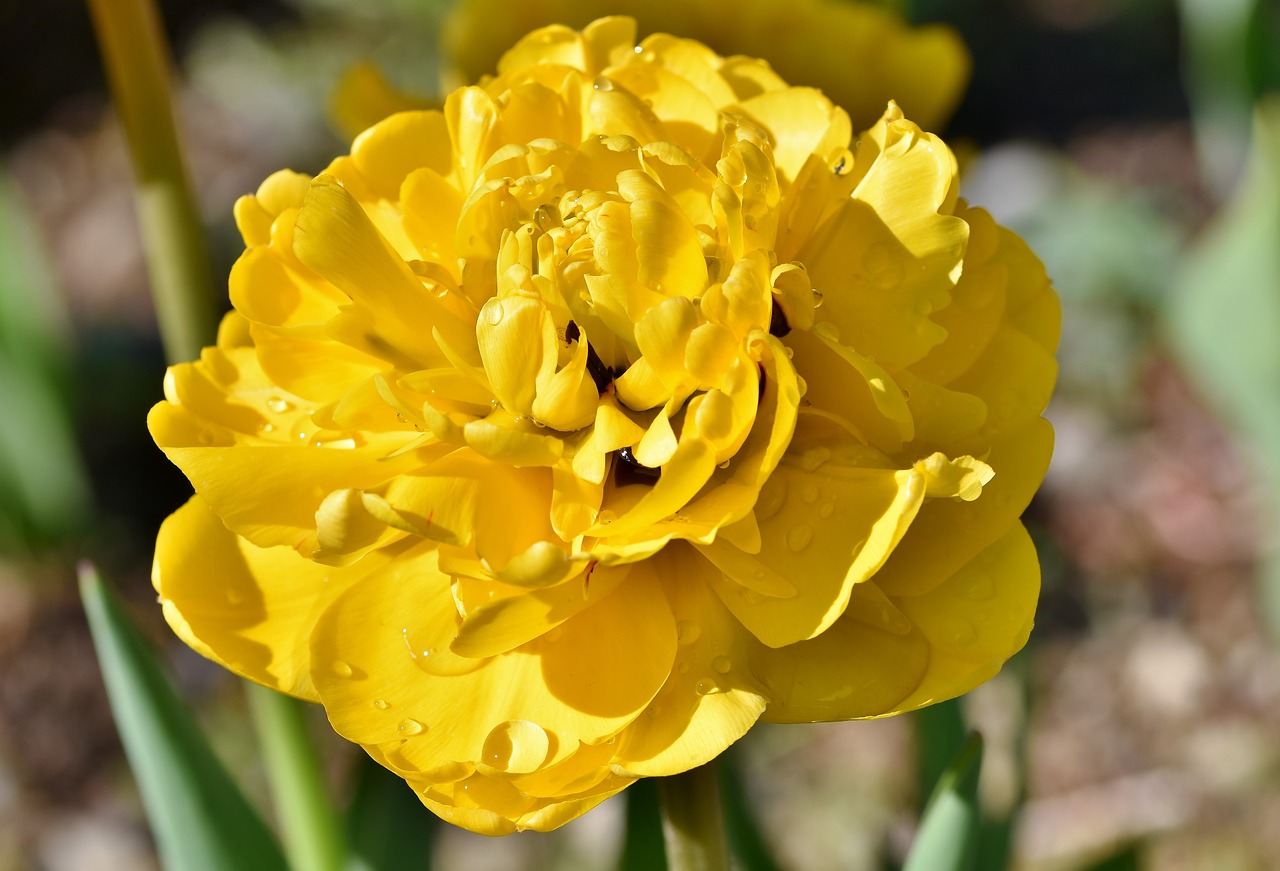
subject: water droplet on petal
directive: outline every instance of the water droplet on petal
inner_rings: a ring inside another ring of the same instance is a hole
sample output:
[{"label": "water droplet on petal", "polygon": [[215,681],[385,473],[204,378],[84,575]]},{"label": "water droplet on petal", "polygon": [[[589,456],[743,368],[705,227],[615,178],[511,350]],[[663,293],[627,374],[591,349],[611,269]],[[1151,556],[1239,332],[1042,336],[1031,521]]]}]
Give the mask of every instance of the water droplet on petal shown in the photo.
[{"label": "water droplet on petal", "polygon": [[794,552],[799,552],[804,550],[812,540],[813,532],[812,527],[804,523],[799,523],[792,527],[786,534],[786,542],[789,549]]},{"label": "water droplet on petal", "polygon": [[244,601],[244,597],[241,591],[231,588],[226,591],[226,599],[229,604],[234,606],[240,604]]},{"label": "water droplet on petal", "polygon": [[731,660],[726,656],[721,655],[715,657],[712,661],[712,667],[714,671],[720,674],[727,674],[732,668]]},{"label": "water droplet on petal", "polygon": [[493,728],[486,737],[481,753],[481,762],[497,770],[515,774],[525,774],[537,770],[546,760],[551,750],[551,738],[543,728],[534,722],[523,720],[510,720]]},{"label": "water droplet on petal", "polygon": [[335,675],[342,678],[350,678],[353,674],[352,666],[348,663],[342,660],[337,660],[332,663],[331,669]]},{"label": "water droplet on petal", "polygon": [[681,674],[687,674],[689,670],[689,663],[680,663],[677,670]]},{"label": "water droplet on petal", "polygon": [[272,424],[268,422],[260,425],[259,430],[261,433],[266,434],[273,432],[276,427]]},{"label": "water droplet on petal", "polygon": [[696,623],[686,620],[682,620],[677,623],[678,642],[682,645],[689,645],[695,643],[701,635],[701,627]]},{"label": "water droplet on petal", "polygon": [[491,298],[485,305],[483,309],[483,314],[486,321],[490,326],[496,326],[500,324],[505,314],[502,301],[496,298]]},{"label": "water droplet on petal", "polygon": [[817,447],[808,450],[803,453],[800,460],[801,467],[804,471],[811,472],[815,471],[830,459],[831,455],[830,449],[823,447]]},{"label": "water droplet on petal", "polygon": [[818,512],[820,517],[825,519],[831,517],[834,512],[835,507],[834,502],[828,501],[823,503],[819,508]]},{"label": "water droplet on petal", "polygon": [[805,503],[812,504],[818,499],[818,489],[816,484],[810,483],[805,486],[802,491],[802,498]]},{"label": "water droplet on petal", "polygon": [[991,599],[995,594],[995,588],[990,576],[983,572],[972,570],[960,577],[958,585],[960,594],[968,600],[977,602]]},{"label": "water droplet on petal", "polygon": [[411,718],[406,718],[399,723],[398,732],[402,735],[408,737],[418,735],[425,731],[426,727],[418,720]]},{"label": "water droplet on petal", "polygon": [[824,301],[824,295],[819,291],[815,289],[812,290],[813,306],[816,309],[821,307]]},{"label": "water droplet on petal", "polygon": [[390,704],[384,699],[379,698],[374,700],[372,704],[375,709],[382,711],[388,710]]},{"label": "water droplet on petal", "polygon": [[610,91],[614,89],[615,83],[606,76],[601,75],[596,77],[593,83],[593,89],[601,91]]},{"label": "water droplet on petal", "polygon": [[268,409],[272,412],[278,414],[282,414],[292,410],[293,406],[290,402],[279,397],[271,397],[266,403]]}]

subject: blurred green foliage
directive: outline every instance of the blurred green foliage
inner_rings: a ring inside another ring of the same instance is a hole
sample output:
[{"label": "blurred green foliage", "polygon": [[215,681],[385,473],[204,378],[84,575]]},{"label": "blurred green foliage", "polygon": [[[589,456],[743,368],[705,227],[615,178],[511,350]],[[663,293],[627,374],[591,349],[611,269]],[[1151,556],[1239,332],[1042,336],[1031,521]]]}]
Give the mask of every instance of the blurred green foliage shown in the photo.
[{"label": "blurred green foliage", "polygon": [[0,170],[0,553],[26,550],[48,544],[81,528],[89,515],[90,496],[69,413],[70,389],[68,374],[70,349],[67,322],[61,299],[16,188],[5,173]]}]

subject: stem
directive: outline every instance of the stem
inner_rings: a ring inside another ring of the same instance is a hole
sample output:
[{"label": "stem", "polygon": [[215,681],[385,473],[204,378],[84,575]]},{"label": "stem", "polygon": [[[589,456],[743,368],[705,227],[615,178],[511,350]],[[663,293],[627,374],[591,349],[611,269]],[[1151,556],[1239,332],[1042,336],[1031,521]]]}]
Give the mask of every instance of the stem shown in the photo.
[{"label": "stem", "polygon": [[344,865],[345,846],[342,827],[330,802],[307,731],[304,704],[290,697],[254,684],[248,684],[248,697],[280,821],[285,850],[293,871],[341,871]]},{"label": "stem", "polygon": [[213,339],[216,325],[213,286],[204,237],[179,148],[169,91],[167,48],[153,0],[87,0],[116,109],[128,144],[135,177],[138,218],[159,327],[169,362],[196,359],[202,346]]},{"label": "stem", "polygon": [[659,782],[662,810],[662,820],[669,871],[725,871],[729,868],[727,842],[721,805],[720,785],[714,761],[681,774],[662,778]]}]

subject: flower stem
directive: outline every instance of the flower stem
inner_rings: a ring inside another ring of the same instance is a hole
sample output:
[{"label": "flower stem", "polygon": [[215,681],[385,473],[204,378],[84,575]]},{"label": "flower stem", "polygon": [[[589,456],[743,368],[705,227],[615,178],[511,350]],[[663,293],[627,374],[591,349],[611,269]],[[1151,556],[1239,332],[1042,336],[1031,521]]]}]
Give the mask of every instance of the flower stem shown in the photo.
[{"label": "flower stem", "polygon": [[727,844],[716,763],[713,761],[684,773],[660,779],[659,786],[662,809],[662,820],[669,871],[725,871],[729,868]]},{"label": "flower stem", "polygon": [[159,326],[167,358],[171,363],[197,358],[203,345],[212,340],[216,324],[213,287],[204,236],[180,152],[169,91],[169,58],[154,0],[87,0],[116,109],[127,140],[135,177],[138,218]]},{"label": "flower stem", "polygon": [[304,703],[255,684],[248,684],[248,696],[251,710],[266,764],[276,807],[279,815],[285,850],[293,871],[340,871],[344,866],[345,847],[342,829],[319,772],[317,758],[307,732]]}]

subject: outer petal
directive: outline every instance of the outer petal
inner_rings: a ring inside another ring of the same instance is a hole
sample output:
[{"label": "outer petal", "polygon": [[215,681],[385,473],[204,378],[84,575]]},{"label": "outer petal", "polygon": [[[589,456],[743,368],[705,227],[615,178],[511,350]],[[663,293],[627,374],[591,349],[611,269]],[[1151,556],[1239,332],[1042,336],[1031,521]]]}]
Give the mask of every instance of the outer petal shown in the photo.
[{"label": "outer petal", "polygon": [[748,652],[755,643],[712,592],[707,581],[720,572],[684,544],[672,544],[657,557],[639,565],[632,571],[650,573],[649,583],[662,583],[678,621],[679,643],[675,666],[662,690],[620,738],[615,765],[620,771],[645,776],[663,776],[678,773],[709,761],[746,733],[763,711],[767,702],[762,688],[750,671]]},{"label": "outer petal", "polygon": [[933,649],[928,668],[917,689],[888,714],[906,711],[961,695],[992,677],[1011,656],[1023,647],[1031,630],[1040,586],[1040,572],[1035,546],[1022,524],[1016,522],[1012,529],[940,585],[922,596],[898,599],[898,607],[922,632]]},{"label": "outer petal", "polygon": [[229,532],[200,496],[195,496],[164,522],[159,533],[152,577],[169,625],[190,646],[236,673],[269,687],[311,701],[319,701],[310,676],[310,634],[325,608],[354,582],[385,562],[385,556],[375,555],[354,566],[340,569],[319,565],[299,556],[290,547],[260,548]]},{"label": "outer petal", "polygon": [[[762,544],[759,554],[748,555],[730,545],[717,542],[699,549],[722,573],[711,576],[711,584],[724,603],[760,641],[771,647],[784,646],[822,634],[842,613],[853,585],[870,577],[893,551],[921,507],[926,492],[924,477],[915,470],[865,469],[824,461],[831,456],[829,449],[811,460],[798,457],[779,465],[770,481],[775,493],[768,506],[758,506],[756,513]],[[794,580],[797,594],[783,599],[759,595],[756,575]]]},{"label": "outer petal", "polygon": [[582,742],[595,743],[615,735],[647,705],[669,674],[677,645],[674,623],[662,592],[644,584],[625,583],[550,634],[492,659],[468,659],[448,651],[461,626],[446,576],[439,573],[432,554],[413,561],[403,559],[351,588],[324,616],[312,637],[313,677],[335,729],[353,741],[395,750],[396,765],[437,781],[441,767],[482,761],[488,736],[512,721],[528,721],[546,733],[546,765],[569,754]]},{"label": "outer petal", "polygon": [[1003,436],[991,444],[986,461],[996,474],[984,489],[982,497],[971,503],[932,499],[923,509],[893,555],[877,575],[876,582],[890,596],[920,595],[932,588],[1006,533],[1025,509],[1047,470],[1053,446],[1053,430],[1047,421],[1037,418],[1021,429]]}]

